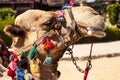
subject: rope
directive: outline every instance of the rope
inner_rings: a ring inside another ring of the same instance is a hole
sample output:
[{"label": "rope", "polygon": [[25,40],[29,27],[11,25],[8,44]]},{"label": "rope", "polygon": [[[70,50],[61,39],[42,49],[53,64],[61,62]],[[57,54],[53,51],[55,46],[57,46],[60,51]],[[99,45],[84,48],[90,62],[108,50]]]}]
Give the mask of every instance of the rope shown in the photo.
[{"label": "rope", "polygon": [[86,68],[85,68],[83,80],[86,80],[90,69],[92,68],[91,59],[92,61],[91,55],[92,55],[93,43],[94,37],[92,37],[91,42],[90,53],[88,59],[88,61],[86,65]]},{"label": "rope", "polygon": [[[17,50],[16,53],[18,53],[17,56],[21,55],[20,54],[20,50],[21,52],[23,49],[24,52],[29,51],[30,48],[31,50],[32,45],[31,47],[32,44],[30,44]],[[43,37],[37,39],[34,43],[38,46],[39,45],[42,43],[41,40],[45,35],[41,36]],[[51,34],[55,31],[51,30],[50,31],[45,33],[45,34]],[[50,35],[48,35],[48,36],[49,36]]]},{"label": "rope", "polygon": [[94,37],[93,36],[91,42],[90,53],[88,58],[88,62],[87,62],[85,70],[82,69],[78,66],[76,61],[73,55],[73,49],[72,51],[73,47],[72,45],[72,48],[68,47],[67,50],[69,53],[67,54],[71,55],[71,58],[73,63],[76,67],[76,69],[82,73],[84,73],[84,75],[83,80],[86,80],[90,69],[92,68],[91,60],[93,59],[91,58],[93,46],[93,41]]}]

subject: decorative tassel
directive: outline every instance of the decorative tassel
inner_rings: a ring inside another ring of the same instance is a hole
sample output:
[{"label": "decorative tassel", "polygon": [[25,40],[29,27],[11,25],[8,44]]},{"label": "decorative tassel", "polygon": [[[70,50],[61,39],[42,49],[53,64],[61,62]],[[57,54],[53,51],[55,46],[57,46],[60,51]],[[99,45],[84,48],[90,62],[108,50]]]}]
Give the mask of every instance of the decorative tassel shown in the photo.
[{"label": "decorative tassel", "polygon": [[43,64],[46,65],[51,65],[52,63],[52,59],[50,55],[50,51],[48,49],[46,53],[46,58]]},{"label": "decorative tassel", "polygon": [[42,41],[43,45],[42,50],[46,52],[46,57],[43,63],[45,65],[51,65],[52,63],[52,59],[50,55],[50,49],[51,51],[54,47],[54,45],[51,41],[48,36],[47,36],[43,38]]},{"label": "decorative tassel", "polygon": [[8,70],[7,75],[11,77],[13,79],[11,80],[15,80],[14,79],[16,75],[16,72],[14,71],[10,68],[8,68]]},{"label": "decorative tassel", "polygon": [[76,0],[72,0],[69,2],[69,6],[73,6],[73,5],[75,1]]},{"label": "decorative tassel", "polygon": [[12,51],[10,51],[8,52],[12,55],[9,56],[9,60],[11,61],[9,65],[8,66],[8,70],[7,75],[11,77],[13,79],[11,80],[15,80],[14,79],[16,75],[16,72],[15,71],[17,67],[17,63],[15,62],[18,62],[18,58],[16,54]]},{"label": "decorative tassel", "polygon": [[54,45],[48,37],[44,37],[42,40],[43,45],[44,44],[42,48],[43,51],[47,51],[48,49],[51,50],[54,48]]},{"label": "decorative tassel", "polygon": [[25,76],[24,70],[19,69],[17,68],[16,72],[17,70],[17,80],[24,80],[24,74]]},{"label": "decorative tassel", "polygon": [[[15,80],[26,80],[24,78],[25,72],[24,74],[24,70],[28,68],[28,64],[26,60],[27,59],[20,59],[22,60],[18,61],[17,66],[16,73],[17,71],[17,79]],[[23,56],[24,56],[24,55],[23,54]]]},{"label": "decorative tassel", "polygon": [[61,10],[64,10],[69,8],[73,6],[75,1],[76,0],[71,0],[69,3],[69,5],[67,4],[64,5]]},{"label": "decorative tassel", "polygon": [[29,51],[28,56],[29,59],[32,60],[37,57],[37,55],[38,51],[36,47],[38,46],[34,43],[31,50]]},{"label": "decorative tassel", "polygon": [[10,65],[9,63],[9,68],[14,71],[17,67],[17,64],[13,61],[11,61]]},{"label": "decorative tassel", "polygon": [[68,4],[65,4],[62,8],[61,10],[64,10],[68,8]]},{"label": "decorative tassel", "polygon": [[40,70],[38,64],[33,64],[31,65],[30,66],[30,71],[33,73],[39,73]]},{"label": "decorative tassel", "polygon": [[83,80],[86,80],[88,75],[89,69],[88,67],[87,67],[84,72],[84,76]]},{"label": "decorative tassel", "polygon": [[91,70],[92,64],[91,66],[91,61],[88,61],[85,69],[84,74],[83,80],[87,80],[87,78],[90,68]]},{"label": "decorative tassel", "polygon": [[25,71],[24,69],[25,76],[24,74],[24,79],[27,80],[32,80],[33,77],[32,76],[30,73],[29,74],[27,68]]},{"label": "decorative tassel", "polygon": [[39,66],[40,62],[38,58],[34,58],[36,59],[30,61],[30,70],[32,74],[35,74],[40,72],[40,70]]},{"label": "decorative tassel", "polygon": [[9,53],[12,55],[9,56],[9,60],[12,61],[17,62],[19,60],[17,56],[13,51],[9,51]]},{"label": "decorative tassel", "polygon": [[20,59],[25,59],[25,53],[26,52],[22,51],[21,51],[20,55],[21,53]]},{"label": "decorative tassel", "polygon": [[15,80],[14,79],[16,75],[16,72],[15,71],[17,67],[17,64],[13,61],[11,61],[11,64],[10,62],[7,74],[9,76],[13,79],[11,80]]},{"label": "decorative tassel", "polygon": [[43,38],[42,39],[42,44],[44,44],[47,40],[47,38],[45,37]]}]

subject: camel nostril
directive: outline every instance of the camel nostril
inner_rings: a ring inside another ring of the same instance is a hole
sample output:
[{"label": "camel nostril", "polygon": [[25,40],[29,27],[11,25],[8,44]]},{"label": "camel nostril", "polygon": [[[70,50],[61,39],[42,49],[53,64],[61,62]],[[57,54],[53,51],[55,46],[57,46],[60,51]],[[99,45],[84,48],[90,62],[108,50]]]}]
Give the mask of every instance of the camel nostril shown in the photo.
[{"label": "camel nostril", "polygon": [[105,29],[105,25],[103,17],[102,17],[99,15],[94,15],[96,16],[92,16],[89,20],[89,24],[90,22],[93,26],[94,27],[95,27],[100,30],[103,31]]}]

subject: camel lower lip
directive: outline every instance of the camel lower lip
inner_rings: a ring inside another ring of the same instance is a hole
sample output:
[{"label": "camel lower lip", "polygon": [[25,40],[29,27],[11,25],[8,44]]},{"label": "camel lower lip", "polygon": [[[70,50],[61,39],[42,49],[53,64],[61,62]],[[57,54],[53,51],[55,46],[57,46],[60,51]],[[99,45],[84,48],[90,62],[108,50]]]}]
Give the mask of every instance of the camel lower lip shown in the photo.
[{"label": "camel lower lip", "polygon": [[106,33],[102,31],[93,31],[92,34],[96,37],[101,38],[106,36]]}]

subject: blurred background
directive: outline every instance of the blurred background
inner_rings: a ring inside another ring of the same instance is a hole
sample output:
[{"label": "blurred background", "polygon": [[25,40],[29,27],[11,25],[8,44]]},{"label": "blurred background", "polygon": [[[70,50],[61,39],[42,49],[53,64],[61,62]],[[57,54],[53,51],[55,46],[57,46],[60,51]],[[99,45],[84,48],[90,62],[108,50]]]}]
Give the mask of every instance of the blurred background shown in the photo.
[{"label": "blurred background", "polygon": [[[52,10],[60,10],[63,5],[68,4],[70,0],[0,0],[0,33],[7,44],[9,47],[11,43],[11,39],[7,39],[9,38],[3,33],[3,29],[5,25],[14,23],[14,20],[16,16],[22,13],[27,10],[31,9],[35,9],[46,10],[46,11],[50,10],[54,11]],[[104,42],[120,40],[120,28],[119,30],[120,26],[120,0],[76,0],[74,4],[74,6],[89,6],[96,10],[96,11],[100,13],[99,14],[103,16],[107,27],[105,31],[107,33],[106,37],[100,39],[96,39],[95,42]],[[88,43],[90,42],[90,38],[85,38],[81,39],[81,40],[76,43],[78,44],[84,43]]]}]

